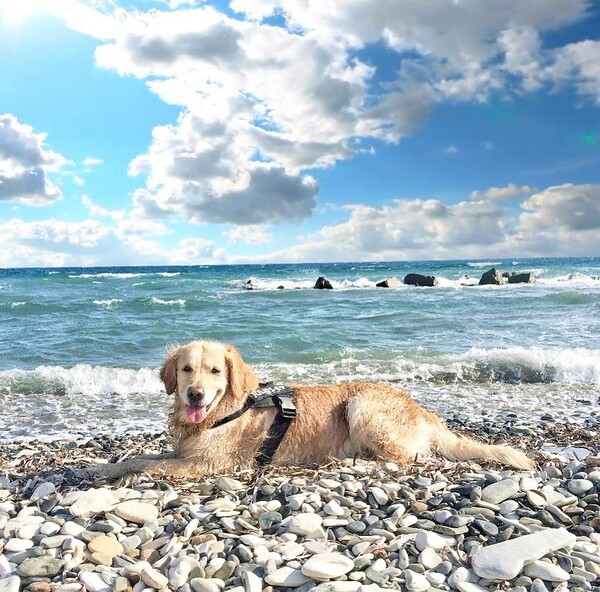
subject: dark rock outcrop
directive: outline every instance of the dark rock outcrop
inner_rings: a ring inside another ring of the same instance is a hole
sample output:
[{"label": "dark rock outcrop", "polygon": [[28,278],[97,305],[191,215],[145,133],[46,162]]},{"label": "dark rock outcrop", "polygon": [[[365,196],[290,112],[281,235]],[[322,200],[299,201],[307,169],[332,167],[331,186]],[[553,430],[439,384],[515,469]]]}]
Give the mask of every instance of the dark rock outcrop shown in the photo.
[{"label": "dark rock outcrop", "polygon": [[394,288],[398,286],[398,281],[396,277],[389,277],[377,283],[376,282],[376,287],[390,288]]},{"label": "dark rock outcrop", "polygon": [[330,282],[330,281],[325,278],[326,277],[320,276],[317,280],[314,286],[314,289],[333,289],[333,287]]},{"label": "dark rock outcrop", "polygon": [[501,285],[505,283],[502,275],[499,271],[494,268],[492,268],[486,272],[482,275],[478,285]]},{"label": "dark rock outcrop", "polygon": [[437,278],[433,276],[425,276],[420,274],[410,273],[405,276],[403,282],[405,284],[411,285],[420,286],[432,287],[438,284]]},{"label": "dark rock outcrop", "polygon": [[523,283],[536,283],[536,276],[532,273],[512,273],[508,278],[508,284]]},{"label": "dark rock outcrop", "polygon": [[249,290],[254,290],[258,289],[258,288],[253,279],[249,279],[245,284],[244,287]]}]

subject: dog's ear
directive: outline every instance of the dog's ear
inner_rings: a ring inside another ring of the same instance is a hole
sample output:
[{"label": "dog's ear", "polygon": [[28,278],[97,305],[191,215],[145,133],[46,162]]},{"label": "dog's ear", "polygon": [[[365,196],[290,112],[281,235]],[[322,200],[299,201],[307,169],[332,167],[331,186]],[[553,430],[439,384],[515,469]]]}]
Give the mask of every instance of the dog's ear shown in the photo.
[{"label": "dog's ear", "polygon": [[179,352],[179,348],[175,348],[167,356],[160,370],[160,380],[164,383],[167,394],[174,394],[177,388],[177,361]]},{"label": "dog's ear", "polygon": [[243,398],[258,388],[258,379],[253,371],[243,360],[241,356],[235,347],[227,345],[225,359],[228,372],[228,386],[234,397],[241,399]]}]

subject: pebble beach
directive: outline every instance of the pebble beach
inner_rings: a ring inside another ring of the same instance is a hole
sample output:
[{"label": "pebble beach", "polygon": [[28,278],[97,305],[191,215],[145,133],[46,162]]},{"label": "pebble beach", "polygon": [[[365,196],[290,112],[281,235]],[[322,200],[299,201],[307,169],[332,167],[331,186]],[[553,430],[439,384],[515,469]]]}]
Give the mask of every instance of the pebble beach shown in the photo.
[{"label": "pebble beach", "polygon": [[168,434],[107,435],[65,442],[13,442],[0,445],[0,592],[129,592],[177,591],[182,592],[270,592],[275,590],[361,592],[395,589],[413,592],[509,590],[527,592],[600,590],[600,457],[598,450],[600,420],[592,414],[587,422],[576,424],[546,420],[530,424],[508,419],[467,424],[458,417],[448,419],[449,426],[476,436],[520,446],[536,458],[536,471],[512,471],[496,465],[420,458],[404,468],[382,461],[357,459],[315,468],[271,467],[261,471],[216,476],[197,482],[152,480],[146,476],[136,476],[114,483],[84,480],[76,469],[98,462],[118,461],[141,452],[162,452],[171,447]]},{"label": "pebble beach", "polygon": [[[382,590],[486,592],[600,591],[600,346],[598,322],[600,259],[589,259],[312,265],[0,270],[0,310],[3,314],[0,366],[0,592],[271,592],[296,591],[375,592]],[[158,371],[170,344],[208,337],[234,344],[262,379],[288,385],[382,380],[409,391],[418,403],[443,418],[450,428],[488,442],[509,444],[529,453],[537,463],[535,471],[512,471],[497,465],[418,458],[404,468],[373,458],[316,467],[284,467],[222,475],[191,482],[137,476],[115,483],[90,480],[79,469],[101,462],[118,462],[139,454],[169,451],[173,443],[163,430],[172,401],[165,394]],[[465,275],[478,275],[493,265],[506,272],[533,271],[539,280],[533,285],[463,286]],[[379,279],[413,271],[440,278],[438,287],[375,288]],[[324,275],[334,283],[334,290],[312,290],[316,277]],[[259,289],[244,289],[249,276]]]}]

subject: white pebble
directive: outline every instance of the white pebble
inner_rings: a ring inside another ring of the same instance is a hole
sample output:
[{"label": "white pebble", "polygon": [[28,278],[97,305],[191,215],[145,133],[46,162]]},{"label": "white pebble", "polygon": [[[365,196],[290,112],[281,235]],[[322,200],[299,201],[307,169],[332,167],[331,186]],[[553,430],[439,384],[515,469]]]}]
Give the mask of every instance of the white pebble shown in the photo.
[{"label": "white pebble", "polygon": [[517,576],[522,570],[525,562],[531,562],[541,558],[548,553],[573,544],[576,540],[576,536],[562,528],[549,528],[513,539],[481,548],[472,559],[472,566],[476,574],[480,577],[496,581],[510,580]]},{"label": "white pebble", "polygon": [[19,592],[20,585],[21,581],[18,576],[10,576],[6,578],[0,579],[0,592]]},{"label": "white pebble", "polygon": [[95,572],[81,572],[79,575],[79,580],[83,583],[85,587],[88,592],[110,592],[111,586],[107,584],[100,574]]},{"label": "white pebble", "polygon": [[333,499],[324,505],[323,510],[326,514],[333,516],[342,516],[346,513],[337,500]]},{"label": "white pebble", "polygon": [[534,561],[525,566],[524,570],[524,574],[532,579],[539,578],[545,581],[558,582],[569,581],[569,574],[558,565],[545,561]]},{"label": "white pebble", "polygon": [[288,530],[292,533],[305,536],[313,533],[321,527],[323,519],[320,515],[312,513],[301,513],[293,516],[288,524]]},{"label": "white pebble", "polygon": [[430,588],[430,583],[428,579],[423,575],[413,571],[408,568],[404,573],[406,580],[406,587],[409,591],[414,592],[424,592]]},{"label": "white pebble", "polygon": [[417,561],[427,569],[433,569],[442,562],[441,558],[432,548],[426,547],[420,554]]},{"label": "white pebble", "polygon": [[30,548],[34,546],[33,541],[19,538],[10,538],[4,546],[5,552],[12,553],[17,553],[25,551]]},{"label": "white pebble", "polygon": [[312,580],[303,574],[300,569],[295,569],[288,566],[280,568],[268,575],[264,578],[267,583],[273,586],[296,588]]},{"label": "white pebble", "polygon": [[456,542],[453,537],[444,536],[434,532],[426,531],[419,531],[415,538],[415,545],[419,551],[423,551],[426,548],[430,548],[434,550],[440,550],[445,547],[454,546]]},{"label": "white pebble", "polygon": [[302,573],[309,578],[319,581],[324,581],[337,578],[351,571],[354,567],[354,562],[346,556],[339,553],[326,553],[314,555],[305,562],[301,569]]}]

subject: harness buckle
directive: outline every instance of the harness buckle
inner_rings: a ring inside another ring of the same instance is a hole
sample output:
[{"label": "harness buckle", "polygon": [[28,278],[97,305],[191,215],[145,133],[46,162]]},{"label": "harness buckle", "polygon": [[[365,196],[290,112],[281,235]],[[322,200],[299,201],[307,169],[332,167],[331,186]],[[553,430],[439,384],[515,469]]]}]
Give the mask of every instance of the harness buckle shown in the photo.
[{"label": "harness buckle", "polygon": [[283,417],[287,419],[294,419],[297,415],[297,411],[295,406],[291,398],[287,397],[277,397],[277,401]]}]

